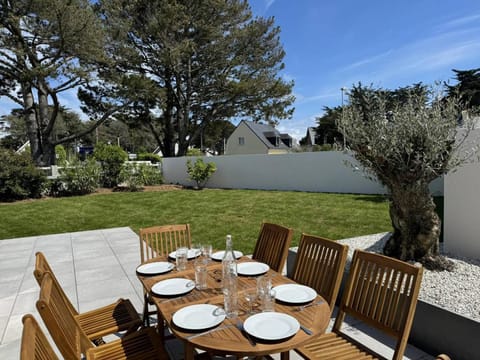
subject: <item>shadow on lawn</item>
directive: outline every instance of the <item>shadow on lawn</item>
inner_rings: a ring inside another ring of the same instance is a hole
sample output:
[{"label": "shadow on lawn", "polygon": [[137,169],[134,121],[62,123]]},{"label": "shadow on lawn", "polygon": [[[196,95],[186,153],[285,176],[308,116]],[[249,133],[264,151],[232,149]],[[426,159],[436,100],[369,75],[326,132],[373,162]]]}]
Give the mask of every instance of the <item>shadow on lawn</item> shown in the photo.
[{"label": "shadow on lawn", "polygon": [[384,202],[388,202],[388,197],[383,195],[359,195],[355,197],[354,196],[354,200],[369,202],[380,203]]}]

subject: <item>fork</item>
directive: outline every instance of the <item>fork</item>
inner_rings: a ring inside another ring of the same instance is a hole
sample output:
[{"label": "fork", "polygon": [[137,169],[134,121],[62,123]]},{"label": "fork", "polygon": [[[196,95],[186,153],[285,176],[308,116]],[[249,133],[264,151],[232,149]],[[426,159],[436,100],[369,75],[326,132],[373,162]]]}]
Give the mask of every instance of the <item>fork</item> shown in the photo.
[{"label": "fork", "polygon": [[299,306],[293,310],[296,311],[300,311],[304,310],[304,309],[312,306],[316,306],[321,304],[324,303],[324,300],[318,300],[320,301],[313,302],[305,305]]}]

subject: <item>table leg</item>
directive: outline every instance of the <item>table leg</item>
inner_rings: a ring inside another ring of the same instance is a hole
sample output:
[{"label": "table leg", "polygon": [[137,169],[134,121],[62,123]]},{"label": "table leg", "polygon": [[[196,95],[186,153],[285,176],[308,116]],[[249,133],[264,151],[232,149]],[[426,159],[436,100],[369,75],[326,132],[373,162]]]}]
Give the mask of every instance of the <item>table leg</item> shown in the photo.
[{"label": "table leg", "polygon": [[184,342],[184,360],[194,360],[194,347],[192,344],[188,342]]},{"label": "table leg", "polygon": [[285,351],[287,352],[281,352],[281,360],[289,360],[289,351]]}]

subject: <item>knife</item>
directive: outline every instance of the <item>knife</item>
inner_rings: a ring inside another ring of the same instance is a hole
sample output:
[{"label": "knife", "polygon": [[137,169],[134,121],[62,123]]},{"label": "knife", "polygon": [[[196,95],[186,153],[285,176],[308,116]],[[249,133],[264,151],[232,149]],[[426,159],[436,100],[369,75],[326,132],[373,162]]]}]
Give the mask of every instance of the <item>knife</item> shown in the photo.
[{"label": "knife", "polygon": [[314,333],[309,329],[300,324],[300,329],[302,329],[307,335],[311,335]]}]

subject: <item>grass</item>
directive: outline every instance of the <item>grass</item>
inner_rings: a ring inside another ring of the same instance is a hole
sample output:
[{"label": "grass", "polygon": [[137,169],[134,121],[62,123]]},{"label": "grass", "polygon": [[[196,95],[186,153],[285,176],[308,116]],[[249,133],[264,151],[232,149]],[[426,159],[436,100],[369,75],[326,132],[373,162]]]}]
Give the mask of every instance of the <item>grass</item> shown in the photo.
[{"label": "grass", "polygon": [[179,223],[190,223],[193,241],[210,242],[216,248],[223,248],[225,235],[231,234],[236,248],[248,253],[252,252],[262,220],[277,223],[294,228],[294,239],[292,245],[297,245],[302,232],[318,235],[334,239],[346,238],[381,232],[392,231],[388,211],[388,203],[384,196],[276,191],[206,189],[201,191],[187,190],[176,191],[100,194],[78,197],[45,199],[7,204],[0,204],[0,239],[4,239],[127,226],[138,232],[139,228],[162,224]]}]

